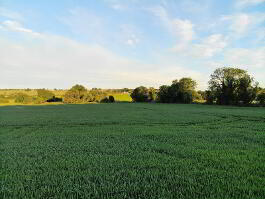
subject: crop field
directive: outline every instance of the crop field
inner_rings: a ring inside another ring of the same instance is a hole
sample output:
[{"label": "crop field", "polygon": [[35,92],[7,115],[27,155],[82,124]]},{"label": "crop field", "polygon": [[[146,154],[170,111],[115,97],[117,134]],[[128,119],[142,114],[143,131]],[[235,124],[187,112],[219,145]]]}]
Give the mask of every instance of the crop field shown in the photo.
[{"label": "crop field", "polygon": [[45,198],[146,198],[211,198],[218,199],[239,198],[260,199],[265,198],[265,108],[244,108],[240,107],[172,104],[159,104],[115,103],[108,104],[66,105],[42,106],[4,106],[0,108],[0,198],[28,199]]}]

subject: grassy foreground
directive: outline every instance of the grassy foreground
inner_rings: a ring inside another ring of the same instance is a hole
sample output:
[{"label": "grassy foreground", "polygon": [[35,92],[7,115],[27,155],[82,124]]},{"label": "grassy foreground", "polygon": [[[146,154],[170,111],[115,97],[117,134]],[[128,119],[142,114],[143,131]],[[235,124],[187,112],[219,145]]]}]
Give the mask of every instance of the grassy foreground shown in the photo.
[{"label": "grassy foreground", "polygon": [[246,108],[197,105],[151,104],[118,103],[111,104],[66,105],[50,106],[10,106],[0,107],[0,198],[113,198],[213,198],[217,199],[236,198],[265,198],[265,108]]}]

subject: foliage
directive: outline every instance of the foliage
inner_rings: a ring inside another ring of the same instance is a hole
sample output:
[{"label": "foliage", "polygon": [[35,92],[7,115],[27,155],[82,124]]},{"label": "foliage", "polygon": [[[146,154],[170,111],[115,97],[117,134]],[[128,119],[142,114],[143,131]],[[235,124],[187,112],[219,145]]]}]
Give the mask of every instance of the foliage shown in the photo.
[{"label": "foliage", "polygon": [[147,88],[143,86],[141,86],[136,88],[135,88],[131,94],[131,98],[132,98],[134,102],[148,102],[149,98],[149,92]]},{"label": "foliage", "polygon": [[169,103],[170,101],[170,96],[169,92],[170,86],[165,85],[161,85],[163,86],[160,86],[159,91],[157,94],[157,101],[163,103]]},{"label": "foliage", "polygon": [[47,102],[46,101],[51,99],[55,97],[54,93],[48,90],[44,89],[38,89],[37,92],[38,99],[39,97],[43,102]]},{"label": "foliage", "polygon": [[84,97],[84,102],[101,102],[101,100],[102,100],[108,96],[106,92],[105,92],[100,89],[92,89],[94,90],[90,90],[89,93],[88,91]]},{"label": "foliage", "polygon": [[259,104],[264,105],[265,105],[265,91],[261,92],[257,95],[257,100]]},{"label": "foliage", "polygon": [[206,91],[202,91],[200,90],[197,92],[200,96],[201,94],[202,99],[205,100],[206,100]]},{"label": "foliage", "polygon": [[151,86],[148,90],[148,101],[155,101],[156,99],[156,89],[152,87]]},{"label": "foliage", "polygon": [[82,92],[83,93],[84,93],[88,90],[82,85],[77,84],[71,87],[73,88],[69,89],[72,91],[78,91],[80,96]]},{"label": "foliage", "polygon": [[60,98],[53,96],[53,98],[47,100],[47,102],[62,102],[62,98]]},{"label": "foliage", "polygon": [[196,81],[195,81],[190,78],[181,78],[183,79],[173,81],[171,86],[164,85],[159,88],[159,93],[158,91],[157,98],[158,102],[165,103],[191,103],[193,99],[199,98],[199,96],[197,92],[196,94],[195,88],[197,84]]},{"label": "foliage", "polygon": [[115,100],[113,96],[108,96],[110,97],[104,97],[103,100],[102,98],[100,102],[103,103],[114,103],[115,101]]},{"label": "foliage", "polygon": [[110,95],[109,97],[109,101],[110,103],[114,103],[115,101],[115,100],[114,96]]},{"label": "foliage", "polygon": [[84,86],[76,84],[77,85],[75,85],[69,90],[65,93],[64,100],[65,103],[80,103],[84,102],[86,97],[85,97],[87,90]]},{"label": "foliage", "polygon": [[232,68],[228,67],[229,68],[219,68],[214,71],[209,82],[209,88],[211,92],[211,96],[213,96],[215,101],[219,104],[223,105],[240,104],[249,104],[255,99],[257,91],[257,85],[254,84],[254,79],[244,70],[236,68]]},{"label": "foliage", "polygon": [[192,100],[202,100],[203,99],[202,95],[198,92],[194,90],[191,91],[192,95]]},{"label": "foliage", "polygon": [[167,104],[115,103],[113,104],[100,104],[51,106],[12,106],[0,107],[1,165],[0,173],[1,185],[0,194],[1,198],[25,199],[30,198],[101,198],[105,199],[140,198],[149,199],[153,198],[184,199],[193,198],[204,199],[208,198],[225,199],[231,198],[240,199],[258,199],[265,198],[264,188],[265,184],[264,176],[265,166],[265,124],[264,120],[265,108],[226,107],[188,104]]},{"label": "foliage", "polygon": [[26,94],[22,93],[17,93],[15,98],[15,102],[17,103],[28,104],[33,102],[33,98]]},{"label": "foliage", "polygon": [[80,97],[80,92],[75,90],[71,90],[67,91],[64,97],[63,101],[66,103],[81,103],[83,100],[84,95],[81,95]]},{"label": "foliage", "polygon": [[214,93],[208,90],[206,91],[205,92],[205,99],[207,104],[213,104],[215,99],[215,96],[212,94]]}]

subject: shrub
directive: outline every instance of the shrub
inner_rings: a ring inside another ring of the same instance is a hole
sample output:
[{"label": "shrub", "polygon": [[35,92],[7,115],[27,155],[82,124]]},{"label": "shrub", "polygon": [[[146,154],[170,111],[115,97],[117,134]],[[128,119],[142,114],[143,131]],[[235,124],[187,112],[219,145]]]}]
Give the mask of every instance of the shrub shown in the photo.
[{"label": "shrub", "polygon": [[257,99],[258,103],[262,105],[265,105],[265,92],[262,92],[258,94]]},{"label": "shrub", "polygon": [[62,98],[60,98],[53,96],[54,97],[46,101],[49,102],[62,102]]},{"label": "shrub", "polygon": [[62,100],[66,103],[71,103],[69,104],[74,103],[81,103],[82,101],[82,96],[79,95],[81,94],[77,91],[73,90],[68,90],[70,91],[67,91],[64,97],[64,100]]},{"label": "shrub", "polygon": [[111,95],[110,97],[109,95],[109,101],[110,103],[114,103],[115,102],[115,98]]},{"label": "shrub", "polygon": [[141,86],[136,88],[135,88],[131,94],[131,98],[132,98],[134,102],[148,102],[148,100],[149,92],[147,88],[143,86]]},{"label": "shrub", "polygon": [[102,102],[100,101],[107,97],[107,93],[103,91],[100,89],[94,89],[92,90],[91,90],[88,92],[86,97],[88,97],[86,98],[90,100],[87,102]]},{"label": "shrub", "polygon": [[104,98],[99,101],[102,103],[109,103],[109,98],[107,97]]},{"label": "shrub", "polygon": [[37,91],[38,99],[39,97],[41,101],[46,102],[46,101],[51,99],[55,97],[54,93],[51,92],[51,91],[43,89],[38,89]]}]

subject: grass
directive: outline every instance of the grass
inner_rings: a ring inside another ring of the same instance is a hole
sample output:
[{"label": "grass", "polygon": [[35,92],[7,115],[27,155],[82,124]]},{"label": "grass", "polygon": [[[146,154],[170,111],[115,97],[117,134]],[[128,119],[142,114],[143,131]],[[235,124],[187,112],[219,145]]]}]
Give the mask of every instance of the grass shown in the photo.
[{"label": "grass", "polygon": [[8,106],[0,107],[0,194],[0,198],[137,198],[212,198],[216,199],[237,198],[261,199],[265,197],[265,108],[251,108],[197,105],[117,103],[111,104],[68,105],[48,106]]},{"label": "grass", "polygon": [[116,93],[112,94],[115,99],[115,101],[122,102],[132,102],[132,99],[129,93]]}]

